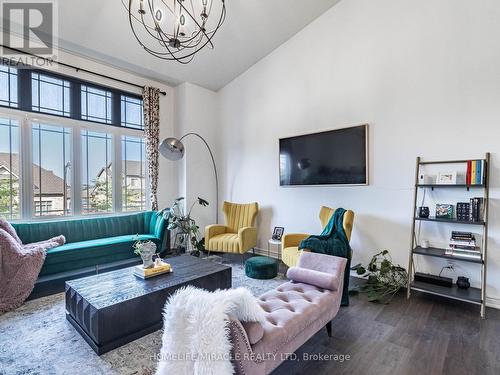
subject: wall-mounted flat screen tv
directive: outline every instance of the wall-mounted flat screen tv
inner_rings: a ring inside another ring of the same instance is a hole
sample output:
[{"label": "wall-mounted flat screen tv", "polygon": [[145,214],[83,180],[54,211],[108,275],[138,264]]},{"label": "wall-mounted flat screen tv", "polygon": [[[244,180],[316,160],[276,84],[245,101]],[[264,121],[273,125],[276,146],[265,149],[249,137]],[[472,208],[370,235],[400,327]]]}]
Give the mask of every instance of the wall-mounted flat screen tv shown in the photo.
[{"label": "wall-mounted flat screen tv", "polygon": [[299,185],[366,185],[368,181],[367,151],[368,133],[368,125],[363,125],[340,129],[279,139],[280,163],[280,186]]}]

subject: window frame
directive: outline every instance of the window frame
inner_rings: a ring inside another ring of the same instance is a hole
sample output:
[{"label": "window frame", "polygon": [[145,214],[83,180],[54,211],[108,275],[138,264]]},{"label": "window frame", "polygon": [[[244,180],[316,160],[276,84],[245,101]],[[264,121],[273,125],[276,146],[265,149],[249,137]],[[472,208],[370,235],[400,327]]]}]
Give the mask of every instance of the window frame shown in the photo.
[{"label": "window frame", "polygon": [[[19,108],[0,106],[0,116],[18,121],[19,131],[20,173],[24,182],[19,184],[19,208],[20,212],[19,219],[12,221],[47,221],[63,218],[69,220],[84,217],[90,217],[109,216],[133,213],[122,209],[121,156],[121,136],[142,137],[146,136],[142,130],[76,119],[44,113],[25,111]],[[33,124],[38,122],[50,125],[71,128],[72,136],[72,147],[70,160],[72,167],[70,183],[70,191],[71,197],[70,214],[63,216],[34,216],[35,210],[33,189],[28,187],[33,186],[32,159],[32,138]],[[81,159],[81,134],[82,130],[94,132],[105,132],[112,135],[112,160],[113,166],[112,177],[113,195],[112,199],[113,209],[110,213],[88,214],[82,214],[82,200],[80,196],[82,183],[81,169],[82,165]],[[145,182],[146,210],[150,205],[148,162],[146,158],[146,178]]]},{"label": "window frame", "polygon": [[[70,119],[108,126],[137,130],[143,132],[144,128],[133,127],[122,125],[121,112],[121,97],[124,96],[140,100],[142,100],[142,96],[138,94],[109,86],[78,78],[73,76],[42,69],[22,67],[12,67],[8,65],[3,66],[17,70],[17,90],[18,94],[17,107],[10,106],[0,103],[0,108],[9,108],[37,114],[48,114],[55,117]],[[32,78],[31,73],[34,73],[65,81],[69,81],[70,85],[70,103],[69,116],[36,111],[33,110],[32,99]],[[81,85],[100,90],[111,92],[111,122],[102,122],[85,119],[82,118],[81,109]],[[25,95],[19,95],[22,91]]]}]

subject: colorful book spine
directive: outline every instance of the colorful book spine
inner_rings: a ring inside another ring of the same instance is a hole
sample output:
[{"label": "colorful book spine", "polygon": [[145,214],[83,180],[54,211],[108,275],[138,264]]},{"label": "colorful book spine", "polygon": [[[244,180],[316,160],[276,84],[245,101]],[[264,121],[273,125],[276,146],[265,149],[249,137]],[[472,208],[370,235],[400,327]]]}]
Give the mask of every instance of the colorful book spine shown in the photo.
[{"label": "colorful book spine", "polygon": [[472,162],[473,161],[469,160],[467,162],[466,180],[466,184],[469,185],[471,184],[471,167]]},{"label": "colorful book spine", "polygon": [[485,182],[485,176],[486,162],[485,160],[481,160],[481,171],[480,180],[480,184],[484,184]]},{"label": "colorful book spine", "polygon": [[470,184],[473,185],[475,185],[476,171],[476,160],[472,160],[471,163],[471,180]]},{"label": "colorful book spine", "polygon": [[476,163],[476,171],[475,184],[477,185],[481,184],[481,178],[482,162],[481,160],[477,160]]}]

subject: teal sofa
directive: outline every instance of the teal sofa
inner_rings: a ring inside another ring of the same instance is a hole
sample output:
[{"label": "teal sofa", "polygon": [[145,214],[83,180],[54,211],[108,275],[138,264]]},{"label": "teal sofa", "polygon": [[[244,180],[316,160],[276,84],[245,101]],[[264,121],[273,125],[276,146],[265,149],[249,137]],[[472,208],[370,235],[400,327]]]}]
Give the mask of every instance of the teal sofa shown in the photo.
[{"label": "teal sofa", "polygon": [[[66,244],[47,251],[46,258],[40,273],[39,279],[45,276],[66,273],[65,279],[69,279],[72,271],[93,268],[97,266],[115,263],[127,264],[124,260],[134,258],[139,259],[134,253],[132,246],[136,239],[143,240],[150,240],[157,244],[159,253],[163,250],[166,230],[166,221],[161,214],[153,211],[115,216],[36,222],[20,223],[12,223],[23,243],[31,243],[46,240],[55,236],[62,235],[66,236]],[[79,272],[73,272],[75,276]]]}]

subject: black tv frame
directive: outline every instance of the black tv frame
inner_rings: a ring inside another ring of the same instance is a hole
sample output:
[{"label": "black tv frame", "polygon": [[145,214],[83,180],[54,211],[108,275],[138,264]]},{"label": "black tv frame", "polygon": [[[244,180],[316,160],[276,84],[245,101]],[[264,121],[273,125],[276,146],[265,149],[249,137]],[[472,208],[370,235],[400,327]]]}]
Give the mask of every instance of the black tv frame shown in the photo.
[{"label": "black tv frame", "polygon": [[340,130],[359,127],[365,127],[365,162],[366,168],[365,183],[361,183],[357,184],[356,183],[348,184],[281,184],[281,176],[280,161],[278,157],[278,176],[280,187],[331,187],[354,186],[365,186],[369,185],[369,124],[365,123],[359,125],[349,126],[316,132],[307,133],[303,133],[286,137],[282,137],[278,139],[278,154],[280,150],[280,144],[281,140],[285,140],[290,138],[294,138],[311,135],[334,132]]}]

